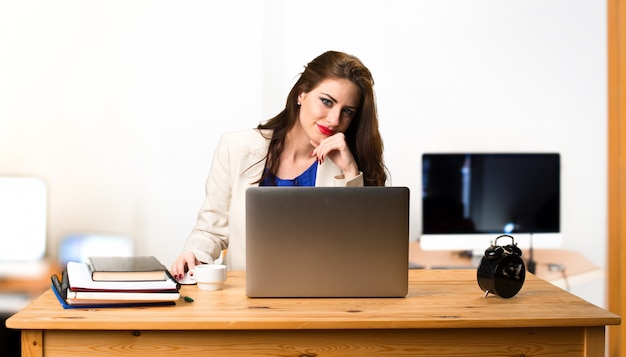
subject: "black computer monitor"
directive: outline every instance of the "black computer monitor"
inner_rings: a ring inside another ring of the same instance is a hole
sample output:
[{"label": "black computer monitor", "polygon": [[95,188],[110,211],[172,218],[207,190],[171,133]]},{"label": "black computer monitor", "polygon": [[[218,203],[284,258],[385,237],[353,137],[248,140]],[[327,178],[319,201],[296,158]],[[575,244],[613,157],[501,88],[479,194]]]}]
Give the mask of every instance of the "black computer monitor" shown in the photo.
[{"label": "black computer monitor", "polygon": [[422,233],[420,240],[423,249],[438,249],[483,250],[500,234],[512,234],[521,246],[556,247],[561,245],[560,214],[560,155],[556,153],[425,153],[422,157]]}]

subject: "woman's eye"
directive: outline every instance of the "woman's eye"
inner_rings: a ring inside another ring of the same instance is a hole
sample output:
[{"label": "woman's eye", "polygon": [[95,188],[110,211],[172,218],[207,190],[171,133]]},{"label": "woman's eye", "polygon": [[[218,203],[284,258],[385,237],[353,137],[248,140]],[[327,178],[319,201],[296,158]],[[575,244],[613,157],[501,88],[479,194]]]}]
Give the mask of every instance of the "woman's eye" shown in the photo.
[{"label": "woman's eye", "polygon": [[323,104],[327,106],[328,106],[332,105],[332,101],[326,98],[320,98]]},{"label": "woman's eye", "polygon": [[343,111],[346,115],[351,116],[355,113],[354,112],[352,109],[348,108],[344,108]]}]

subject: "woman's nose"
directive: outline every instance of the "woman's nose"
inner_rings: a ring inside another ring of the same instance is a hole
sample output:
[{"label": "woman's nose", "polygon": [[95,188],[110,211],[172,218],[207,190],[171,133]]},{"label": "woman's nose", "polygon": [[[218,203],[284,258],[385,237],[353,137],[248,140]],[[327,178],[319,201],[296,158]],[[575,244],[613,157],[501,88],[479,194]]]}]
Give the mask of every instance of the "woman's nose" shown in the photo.
[{"label": "woman's nose", "polygon": [[334,110],[329,113],[329,114],[326,119],[329,128],[335,128],[339,125],[341,112],[338,110]]}]

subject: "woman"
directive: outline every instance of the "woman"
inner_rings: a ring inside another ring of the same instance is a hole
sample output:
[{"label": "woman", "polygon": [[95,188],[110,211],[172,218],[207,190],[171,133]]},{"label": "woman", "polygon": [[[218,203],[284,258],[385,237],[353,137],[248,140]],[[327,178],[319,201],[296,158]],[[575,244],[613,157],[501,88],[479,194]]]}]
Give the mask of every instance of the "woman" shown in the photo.
[{"label": "woman", "polygon": [[228,248],[224,263],[232,270],[245,270],[245,192],[248,187],[261,185],[318,186],[384,186],[387,179],[386,169],[383,162],[383,144],[378,128],[378,121],[371,73],[358,58],[341,52],[330,51],[322,54],[309,63],[288,95],[285,109],[275,117],[253,129],[223,135],[218,145],[206,184],[206,199],[199,213],[197,223],[187,240],[183,251],[172,265],[171,274],[178,279],[182,279],[186,271],[201,263],[212,263]]}]

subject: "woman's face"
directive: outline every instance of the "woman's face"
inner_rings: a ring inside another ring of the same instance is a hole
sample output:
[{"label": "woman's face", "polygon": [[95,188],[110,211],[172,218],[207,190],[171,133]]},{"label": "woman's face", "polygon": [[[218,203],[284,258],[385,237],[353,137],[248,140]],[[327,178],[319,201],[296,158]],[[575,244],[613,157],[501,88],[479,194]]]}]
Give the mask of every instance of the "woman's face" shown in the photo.
[{"label": "woman's face", "polygon": [[331,78],[324,80],[316,87],[309,92],[305,93],[301,93],[298,97],[298,102],[300,103],[299,122],[307,134],[310,140],[318,144],[327,137],[333,135],[338,132],[344,132],[349,126],[358,108],[360,95],[360,90],[355,84],[348,80]]}]

